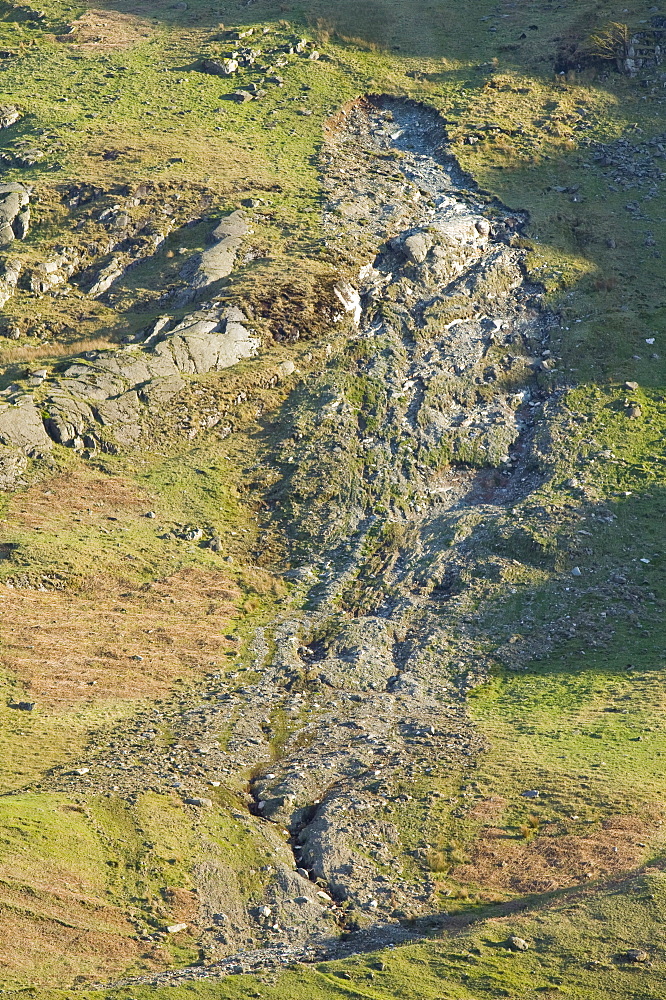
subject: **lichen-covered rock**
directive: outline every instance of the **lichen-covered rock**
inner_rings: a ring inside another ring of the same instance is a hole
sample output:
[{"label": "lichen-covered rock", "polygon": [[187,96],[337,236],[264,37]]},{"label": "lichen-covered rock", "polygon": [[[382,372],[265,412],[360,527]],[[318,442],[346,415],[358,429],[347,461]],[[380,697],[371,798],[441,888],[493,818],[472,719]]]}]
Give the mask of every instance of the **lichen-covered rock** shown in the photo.
[{"label": "lichen-covered rock", "polygon": [[214,282],[228,276],[232,270],[243,239],[250,231],[248,224],[242,211],[237,210],[221,220],[211,234],[213,245],[196,256],[186,264],[180,275],[187,279],[193,289],[198,290],[205,288]]},{"label": "lichen-covered rock", "polygon": [[207,59],[203,61],[203,71],[209,74],[219,76],[230,76],[236,73],[240,67],[237,59],[232,58],[228,58],[223,60]]},{"label": "lichen-covered rock", "polygon": [[46,294],[65,284],[69,278],[74,272],[80,260],[80,253],[74,248],[66,248],[61,252],[53,255],[30,270],[22,282],[32,291],[38,294]]},{"label": "lichen-covered rock", "polygon": [[99,270],[88,290],[88,295],[92,298],[97,298],[109,289],[114,282],[122,275],[123,269],[116,257],[113,257],[109,263]]},{"label": "lichen-covered rock", "polygon": [[14,182],[0,185],[0,246],[5,246],[9,244],[16,238],[23,239],[28,232],[30,216],[29,209],[29,201],[30,189],[19,183]]},{"label": "lichen-covered rock", "polygon": [[94,416],[90,405],[82,399],[56,390],[52,394],[46,404],[49,415],[46,422],[47,429],[52,438],[58,443],[71,447],[80,442],[86,429],[94,424]]},{"label": "lichen-covered rock", "polygon": [[211,370],[218,370],[232,366],[242,359],[254,356],[257,352],[260,343],[258,338],[252,335],[243,324],[223,317],[221,321],[217,318],[188,318],[172,330],[168,337],[168,344],[179,372],[201,374]]},{"label": "lichen-covered rock", "polygon": [[82,359],[70,364],[62,374],[49,379],[49,394],[45,404],[47,412],[46,427],[53,440],[68,447],[83,448],[87,437],[94,439],[102,426],[118,445],[132,447],[139,441],[146,415],[145,409],[163,405],[180,392],[186,384],[181,374],[197,375],[230,367],[242,360],[256,356],[261,341],[247,326],[244,314],[235,307],[217,307],[192,313],[167,332],[168,321],[162,322],[154,329],[146,346],[137,345],[121,349],[90,352]]},{"label": "lichen-covered rock", "polygon": [[7,128],[16,123],[20,117],[20,113],[18,109],[15,105],[2,105],[0,108],[0,129]]},{"label": "lichen-covered rock", "polygon": [[97,418],[103,425],[112,429],[115,438],[121,445],[132,445],[137,442],[141,434],[141,411],[142,407],[136,392],[133,390],[106,400],[95,402],[94,411]]},{"label": "lichen-covered rock", "polygon": [[7,404],[0,403],[0,442],[6,445],[21,448],[28,456],[39,456],[48,452],[52,447],[52,442],[45,430],[41,415],[31,396],[26,394],[14,398],[14,402]]},{"label": "lichen-covered rock", "polygon": [[10,260],[3,263],[3,272],[0,276],[0,308],[2,308],[6,303],[15,293],[22,270],[22,262],[18,260]]},{"label": "lichen-covered rock", "polygon": [[27,460],[25,452],[19,448],[0,445],[0,490],[5,491],[12,491],[24,485],[23,474],[26,468]]},{"label": "lichen-covered rock", "polygon": [[443,244],[456,248],[466,245],[475,245],[482,246],[487,242],[490,231],[490,225],[485,218],[469,214],[460,213],[444,219],[435,223],[433,227],[435,239]]},{"label": "lichen-covered rock", "polygon": [[427,233],[419,232],[405,238],[401,245],[401,248],[409,260],[418,264],[424,262],[432,243],[431,237]]}]

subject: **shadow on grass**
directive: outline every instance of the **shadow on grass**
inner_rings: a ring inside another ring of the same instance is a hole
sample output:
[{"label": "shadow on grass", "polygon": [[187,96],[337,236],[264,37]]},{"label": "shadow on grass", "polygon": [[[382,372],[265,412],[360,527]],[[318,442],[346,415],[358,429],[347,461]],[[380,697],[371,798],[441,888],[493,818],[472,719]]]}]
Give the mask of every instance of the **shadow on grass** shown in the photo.
[{"label": "shadow on grass", "polygon": [[[560,904],[579,903],[602,894],[625,894],[639,886],[641,878],[649,871],[666,872],[666,858],[660,858],[620,875],[591,881],[542,893],[525,894],[500,903],[475,904],[454,914],[433,914],[410,921],[406,924],[412,930],[426,937],[460,932],[477,923],[520,915],[524,916]],[[511,950],[508,942],[488,939],[483,943],[492,948]]]}]

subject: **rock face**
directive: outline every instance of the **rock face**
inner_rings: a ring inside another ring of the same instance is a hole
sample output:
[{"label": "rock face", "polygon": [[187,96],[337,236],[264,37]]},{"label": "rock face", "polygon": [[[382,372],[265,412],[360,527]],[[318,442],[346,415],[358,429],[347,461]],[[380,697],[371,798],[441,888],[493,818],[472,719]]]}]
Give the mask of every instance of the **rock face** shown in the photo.
[{"label": "rock face", "polygon": [[10,298],[14,295],[22,269],[22,263],[17,260],[10,260],[3,264],[3,273],[0,277],[0,308],[2,308]]},{"label": "rock face", "polygon": [[28,188],[18,183],[13,182],[0,185],[0,247],[9,245],[15,239],[24,239],[28,232],[30,217],[29,198],[30,192]]},{"label": "rock face", "polygon": [[250,334],[246,327],[236,317],[239,311],[228,309],[222,321],[215,315],[210,318],[193,319],[189,317],[171,331],[168,342],[168,348],[179,371],[184,373],[201,374],[211,370],[218,370],[232,366],[242,359],[256,355],[259,343],[258,339]]},{"label": "rock face", "polygon": [[[24,455],[37,456],[47,454],[54,442],[77,449],[103,447],[133,447],[139,441],[144,424],[156,408],[165,405],[185,387],[187,377],[225,369],[256,355],[260,345],[259,337],[248,328],[245,316],[238,308],[211,306],[190,314],[168,331],[170,317],[163,317],[144,344],[121,349],[88,352],[84,358],[76,359],[61,373],[54,374],[45,369],[29,381],[39,399],[15,386],[0,392],[0,443],[20,449]],[[16,285],[21,268],[7,265],[4,277],[0,281],[0,296],[9,297]]]},{"label": "rock face", "polygon": [[44,406],[47,412],[46,427],[53,440],[72,448],[95,447],[101,430],[118,444],[128,446],[136,444],[141,434],[143,422],[152,407],[165,404],[182,390],[186,383],[181,375],[199,375],[233,366],[240,360],[253,357],[259,349],[260,341],[247,327],[244,315],[235,307],[213,307],[192,313],[166,333],[162,324],[150,338],[148,344],[114,351],[89,352],[83,360],[75,361],[61,375],[48,380]]},{"label": "rock face", "polygon": [[0,440],[4,445],[17,447],[27,455],[38,456],[45,454],[52,448],[52,441],[46,433],[41,415],[31,396],[23,393],[8,394],[3,400],[4,392],[0,397]]},{"label": "rock face", "polygon": [[122,275],[123,269],[120,265],[118,259],[114,257],[111,261],[96,274],[92,284],[89,288],[88,293],[91,298],[97,298],[109,289],[114,282]]},{"label": "rock face", "polygon": [[221,220],[212,233],[211,238],[213,245],[198,255],[186,265],[180,275],[189,279],[192,288],[198,291],[223,278],[227,277],[231,272],[244,237],[251,231],[241,210],[237,210]]}]

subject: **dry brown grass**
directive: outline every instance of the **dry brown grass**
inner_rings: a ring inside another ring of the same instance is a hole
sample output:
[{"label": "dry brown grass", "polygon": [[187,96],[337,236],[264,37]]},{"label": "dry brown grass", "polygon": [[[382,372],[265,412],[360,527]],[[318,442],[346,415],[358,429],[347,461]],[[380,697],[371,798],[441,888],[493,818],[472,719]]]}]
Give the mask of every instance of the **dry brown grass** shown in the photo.
[{"label": "dry brown grass", "polygon": [[507,800],[504,797],[493,795],[476,803],[470,811],[470,818],[477,821],[486,823],[497,820],[502,814],[507,804]]},{"label": "dry brown grass", "polygon": [[199,919],[199,901],[196,894],[190,890],[179,887],[164,887],[161,892],[162,897],[168,908],[170,919],[173,923],[183,922],[194,925]]},{"label": "dry brown grass", "polygon": [[[120,698],[161,697],[176,679],[206,666],[231,646],[224,636],[243,596],[236,583],[221,571],[185,567],[166,579],[138,584],[117,577],[100,567],[98,575],[81,580],[76,589],[36,589],[0,586],[0,634],[3,644],[0,662],[25,685],[28,693],[43,704],[64,707],[83,701],[91,703]],[[129,480],[102,475],[90,468],[59,474],[37,484],[11,500],[5,522],[11,532],[17,527],[54,532],[70,529],[75,522],[103,530],[140,518],[153,504],[155,498]]]},{"label": "dry brown grass", "polygon": [[52,527],[76,514],[85,512],[97,522],[113,516],[125,518],[145,512],[155,500],[154,496],[138,488],[136,484],[119,476],[105,476],[92,469],[81,469],[59,473],[51,478],[42,480],[23,493],[12,497],[5,523],[31,528],[41,528],[47,524]]},{"label": "dry brown grass", "polygon": [[475,844],[468,849],[469,862],[456,866],[450,874],[461,883],[480,885],[490,889],[501,889],[523,894],[548,891],[583,884],[587,881],[626,873],[642,863],[646,854],[645,844],[656,834],[658,828],[646,819],[632,816],[616,816],[608,819],[596,830],[587,835],[559,834],[551,827],[546,826],[533,838],[517,840],[502,828],[490,827],[483,830]]},{"label": "dry brown grass", "polygon": [[[142,943],[131,940],[132,926],[128,925],[126,933],[118,933],[102,928],[108,921],[110,915],[122,917],[110,907],[85,907],[85,923],[72,922],[71,911],[51,918],[34,909],[34,899],[26,889],[25,898],[21,895],[12,900],[3,892],[0,896],[4,909],[0,916],[0,965],[5,983],[13,981],[23,987],[29,983],[51,986],[55,968],[60,982],[69,982],[84,969],[83,979],[90,981],[112,978],[123,971],[144,952]],[[156,953],[148,968],[159,969],[168,965],[170,956],[164,955],[161,962]],[[32,908],[26,913],[21,912],[22,904],[32,903]]]},{"label": "dry brown grass", "polygon": [[137,961],[145,971],[162,969],[171,963],[171,956],[161,948],[135,940],[135,929],[120,908],[105,900],[104,887],[80,878],[72,867],[60,867],[43,857],[39,873],[32,868],[27,874],[18,858],[0,865],[0,968],[5,982],[30,983],[52,986],[54,973],[60,982],[69,982],[77,975],[88,981],[113,978]]},{"label": "dry brown grass", "polygon": [[103,349],[112,346],[106,338],[92,338],[69,343],[32,346],[24,346],[10,347],[0,351],[0,364],[8,364],[13,362],[32,361],[75,355],[88,351]]},{"label": "dry brown grass", "polygon": [[121,581],[105,578],[90,582],[86,592],[18,590],[0,586],[0,608],[3,648],[1,663],[23,682],[29,694],[43,705],[64,708],[79,702],[161,697],[167,692],[175,680],[206,667],[232,645],[223,637],[236,611],[234,602],[241,596],[235,584],[216,572],[188,568],[164,581],[125,591]]},{"label": "dry brown grass", "polygon": [[57,36],[59,41],[75,45],[77,49],[90,52],[121,51],[143,42],[153,34],[152,26],[148,20],[135,15],[108,10],[89,9],[71,24],[73,30],[66,34]]}]

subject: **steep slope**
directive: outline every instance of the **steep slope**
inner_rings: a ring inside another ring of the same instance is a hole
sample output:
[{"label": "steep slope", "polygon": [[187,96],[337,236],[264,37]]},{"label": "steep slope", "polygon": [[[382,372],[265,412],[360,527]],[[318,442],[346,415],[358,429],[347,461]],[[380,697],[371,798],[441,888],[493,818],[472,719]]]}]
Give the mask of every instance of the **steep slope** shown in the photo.
[{"label": "steep slope", "polygon": [[663,732],[662,638],[663,374],[663,88],[653,43],[663,28],[648,8],[632,11],[627,33],[644,64],[603,61],[590,37],[614,12],[564,4],[409,7],[391,2],[328,11],[186,5],[142,9],[4,8],[3,187],[3,385],[0,391],[3,647],[0,954],[6,988],[48,996],[404,996],[662,996]]}]

